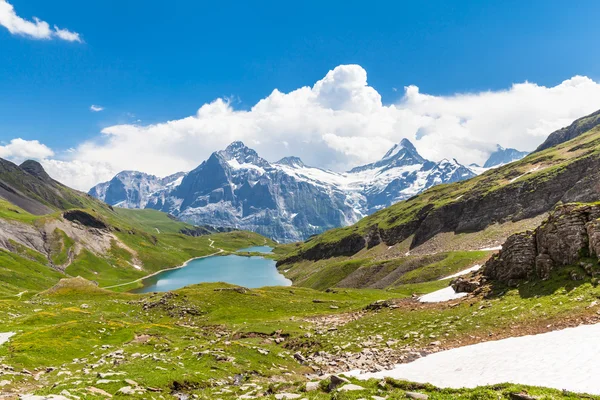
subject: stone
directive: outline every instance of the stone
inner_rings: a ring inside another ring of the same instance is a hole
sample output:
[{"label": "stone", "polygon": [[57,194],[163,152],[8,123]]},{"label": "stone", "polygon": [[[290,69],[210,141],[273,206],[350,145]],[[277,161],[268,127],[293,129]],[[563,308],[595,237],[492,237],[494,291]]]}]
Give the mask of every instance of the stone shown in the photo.
[{"label": "stone", "polygon": [[510,393],[510,395],[509,395],[511,400],[536,400],[539,398],[530,395],[526,393],[520,392],[522,393]]},{"label": "stone", "polygon": [[118,392],[119,393],[127,395],[133,395],[137,392],[130,386],[126,386],[119,389]]},{"label": "stone", "polygon": [[275,399],[280,400],[287,400],[298,399],[302,397],[302,396],[298,394],[286,393],[278,393],[280,394],[275,394]]},{"label": "stone", "polygon": [[426,400],[430,397],[428,395],[416,392],[406,392],[405,394],[407,398],[412,399],[422,400]]},{"label": "stone", "polygon": [[312,381],[314,382],[307,382],[305,387],[305,391],[308,392],[315,391],[319,390],[320,386],[320,382]]},{"label": "stone", "polygon": [[338,389],[338,391],[342,392],[355,391],[360,391],[367,390],[363,387],[355,384],[346,384]]},{"label": "stone", "polygon": [[456,293],[472,293],[481,286],[479,279],[476,274],[475,276],[461,276],[454,279],[450,284]]},{"label": "stone", "polygon": [[112,395],[101,389],[94,387],[88,387],[86,390],[91,393],[96,395],[103,396],[108,398],[112,398]]},{"label": "stone", "polygon": [[293,356],[296,360],[302,363],[306,362],[306,359],[300,352],[296,352]]},{"label": "stone", "polygon": [[332,375],[330,378],[330,382],[328,386],[328,388],[330,391],[334,390],[339,386],[343,384],[348,384],[351,382],[347,379],[336,375]]}]

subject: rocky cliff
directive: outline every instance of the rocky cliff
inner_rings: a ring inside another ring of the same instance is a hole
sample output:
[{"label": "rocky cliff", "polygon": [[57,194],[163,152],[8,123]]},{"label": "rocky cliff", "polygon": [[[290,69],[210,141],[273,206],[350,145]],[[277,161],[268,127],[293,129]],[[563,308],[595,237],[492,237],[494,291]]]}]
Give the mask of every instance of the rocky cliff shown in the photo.
[{"label": "rocky cliff", "polygon": [[[600,202],[590,204],[567,204],[558,206],[537,229],[512,235],[507,239],[499,253],[486,262],[479,275],[484,280],[503,283],[512,286],[525,279],[548,279],[552,271],[567,266],[580,264],[589,275],[594,275],[594,264],[579,261],[583,258],[590,257],[600,258]],[[469,292],[479,286],[478,277],[460,277],[452,283],[455,290]],[[575,272],[573,279],[579,279]]]}]

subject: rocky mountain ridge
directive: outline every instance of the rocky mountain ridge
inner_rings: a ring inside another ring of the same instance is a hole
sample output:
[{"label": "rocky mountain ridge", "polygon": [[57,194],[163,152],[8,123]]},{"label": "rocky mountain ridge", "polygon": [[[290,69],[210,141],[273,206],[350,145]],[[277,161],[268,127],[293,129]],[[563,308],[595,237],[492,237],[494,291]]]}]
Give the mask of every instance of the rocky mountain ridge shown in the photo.
[{"label": "rocky mountain ridge", "polygon": [[365,216],[418,193],[437,184],[454,182],[474,177],[475,173],[455,160],[443,160],[437,163],[425,160],[408,140],[404,139],[387,152],[380,161],[355,168],[346,173],[338,173],[305,165],[299,157],[286,157],[275,163],[270,163],[241,142],[234,142],[224,150],[216,152],[194,170],[161,179],[139,172],[122,172],[109,182],[100,184],[90,190],[90,194],[112,205],[131,208],[153,208],[170,213],[187,222],[252,230],[283,242],[298,241],[331,228],[350,225]]}]

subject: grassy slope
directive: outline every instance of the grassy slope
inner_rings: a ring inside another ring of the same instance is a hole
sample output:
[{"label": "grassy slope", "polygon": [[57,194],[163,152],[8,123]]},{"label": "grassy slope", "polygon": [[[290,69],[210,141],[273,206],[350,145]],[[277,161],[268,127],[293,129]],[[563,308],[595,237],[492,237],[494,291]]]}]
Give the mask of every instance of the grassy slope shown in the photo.
[{"label": "grassy slope", "polygon": [[[233,232],[210,235],[215,247],[210,247],[209,236],[191,237],[178,233],[181,228],[190,228],[191,225],[171,219],[166,214],[153,210],[134,210],[112,209],[102,206],[83,210],[110,225],[116,237],[130,249],[133,253],[117,245],[115,240],[108,254],[96,254],[84,248],[65,269],[66,276],[81,276],[96,282],[102,286],[114,285],[132,281],[159,270],[180,265],[188,259],[215,253],[219,247],[229,251],[252,245],[273,244],[260,235],[249,232]],[[45,256],[26,247],[13,242],[12,246],[16,254],[27,260],[19,263],[0,263],[0,274],[11,278],[0,284],[0,296],[13,295],[25,290],[41,290],[57,282],[60,275],[47,266],[48,262]],[[34,216],[8,202],[0,201],[0,217],[13,222],[40,226],[49,220],[62,218],[60,212],[44,216]],[[50,258],[55,265],[67,264],[74,242],[63,230],[56,229],[49,238]],[[45,279],[36,279],[30,284],[26,284],[28,274],[34,275],[33,271],[37,274],[44,273]],[[134,267],[134,257],[143,264],[143,270],[139,270]],[[132,289],[139,284],[119,289]]]},{"label": "grassy slope", "polygon": [[[0,324],[4,330],[19,332],[7,346],[0,346],[0,356],[5,364],[31,370],[47,366],[63,366],[36,381],[26,376],[9,377],[11,384],[4,388],[29,387],[39,393],[60,393],[64,388],[77,395],[86,395],[85,387],[96,386],[112,394],[125,385],[124,378],[133,379],[142,386],[162,389],[162,395],[170,393],[176,382],[184,383],[184,392],[197,394],[202,398],[236,398],[243,393],[239,387],[229,385],[234,374],[242,374],[247,380],[261,385],[265,392],[270,385],[273,392],[301,392],[303,375],[313,371],[294,360],[292,354],[299,349],[304,355],[321,350],[332,352],[344,345],[343,353],[360,351],[367,337],[382,336],[379,346],[393,339],[393,348],[427,348],[431,340],[440,340],[443,346],[535,332],[569,319],[575,324],[587,318],[597,318],[598,305],[590,306],[600,293],[588,280],[575,282],[568,281],[570,267],[554,275],[550,281],[523,283],[519,289],[495,288],[495,297],[460,302],[451,307],[447,304],[429,305],[410,303],[405,307],[367,313],[357,320],[325,332],[305,319],[316,315],[330,315],[361,310],[369,303],[381,299],[409,297],[411,293],[350,289],[327,293],[301,288],[263,288],[244,293],[228,290],[214,290],[233,287],[226,284],[202,284],[183,289],[161,306],[162,295],[137,295],[108,292],[78,281],[25,301],[9,300],[0,301]],[[356,382],[369,390],[355,394],[337,394],[337,399],[368,398],[372,395],[393,398],[404,398],[404,390],[411,390],[430,394],[432,399],[501,399],[523,390],[550,398],[579,398],[574,395],[541,388],[529,388],[519,385],[498,385],[470,390],[439,390],[431,386],[388,381],[384,388],[373,382]],[[124,362],[100,364],[87,375],[83,370],[117,349],[123,349],[125,356]],[[102,372],[120,372],[111,383],[100,384],[96,375]],[[332,394],[319,391],[304,395],[311,399],[331,399]],[[279,329],[286,340],[280,345],[267,338]],[[432,290],[442,283],[429,282],[412,285]],[[221,389],[217,381],[225,381],[231,393],[218,393]],[[132,398],[158,398],[161,393],[146,393]],[[134,357],[135,353],[153,355],[155,361]],[[234,361],[219,361],[215,354],[234,357]],[[261,354],[258,349],[268,350],[268,354]]]},{"label": "grassy slope", "polygon": [[365,287],[394,289],[402,285],[437,280],[464,270],[476,264],[483,264],[492,253],[488,251],[456,251],[420,256],[405,256],[389,259],[378,259],[376,255],[368,252],[363,252],[351,257],[339,257],[314,262],[310,261],[305,261],[290,265],[284,265],[279,268],[288,278],[292,279],[295,285],[321,290],[333,287],[352,287],[356,288]]}]

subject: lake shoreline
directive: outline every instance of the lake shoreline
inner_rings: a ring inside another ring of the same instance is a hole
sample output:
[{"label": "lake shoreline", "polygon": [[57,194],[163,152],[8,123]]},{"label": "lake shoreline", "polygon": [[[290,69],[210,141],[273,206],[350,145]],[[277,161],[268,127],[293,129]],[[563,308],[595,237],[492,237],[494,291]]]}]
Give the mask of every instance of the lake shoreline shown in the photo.
[{"label": "lake shoreline", "polygon": [[[219,251],[208,255],[196,257],[189,259],[179,266],[163,269],[130,282],[100,288],[105,289],[110,289],[125,286],[139,282],[157,275],[164,272],[180,269],[186,267],[191,262],[195,260],[206,258],[218,255],[226,251],[220,248]],[[134,288],[130,290],[135,290]]]}]

